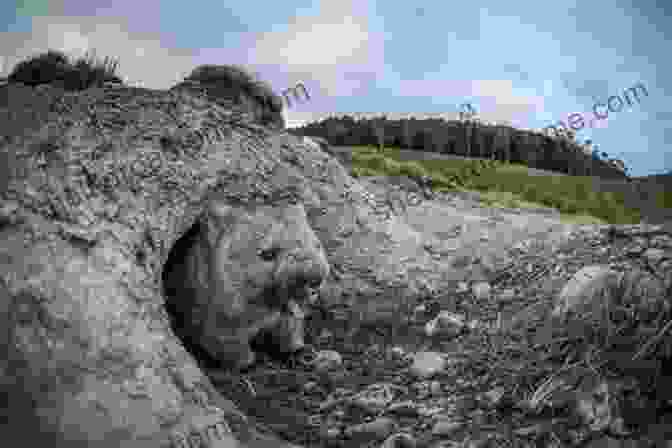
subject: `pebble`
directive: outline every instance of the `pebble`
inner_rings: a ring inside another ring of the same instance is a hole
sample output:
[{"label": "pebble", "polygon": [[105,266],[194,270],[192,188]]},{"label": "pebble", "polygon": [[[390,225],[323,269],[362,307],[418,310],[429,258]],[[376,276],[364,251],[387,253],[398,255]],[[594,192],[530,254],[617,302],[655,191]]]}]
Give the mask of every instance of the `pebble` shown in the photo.
[{"label": "pebble", "polygon": [[324,438],[330,439],[334,439],[340,437],[343,433],[341,429],[336,427],[330,427],[325,429],[321,432]]},{"label": "pebble", "polygon": [[505,394],[505,389],[502,387],[497,387],[485,393],[484,392],[484,396],[489,402],[492,406],[497,406],[502,400]]},{"label": "pebble", "polygon": [[394,394],[392,390],[389,386],[389,384],[379,383],[370,386],[352,399],[352,403],[373,413],[381,411],[394,399]]},{"label": "pebble", "polygon": [[477,300],[484,300],[490,298],[491,288],[488,282],[476,282],[472,287],[472,292]]},{"label": "pebble", "polygon": [[387,410],[390,412],[400,416],[412,417],[416,417],[419,415],[418,406],[414,401],[408,400],[402,402],[394,403],[389,406]]},{"label": "pebble", "polygon": [[401,347],[397,346],[393,346],[389,351],[390,356],[394,359],[396,360],[400,360],[404,358],[406,354],[405,350]]},{"label": "pebble", "polygon": [[381,448],[414,448],[418,445],[415,440],[411,435],[404,433],[397,433],[387,438],[382,445]]},{"label": "pebble", "polygon": [[380,440],[384,439],[394,432],[396,428],[396,423],[393,419],[385,417],[381,417],[369,422],[356,425],[346,428],[345,435],[349,438],[353,438],[359,440]]},{"label": "pebble", "polygon": [[649,248],[644,252],[643,256],[651,263],[655,265],[659,263],[666,255],[666,251],[656,248]]},{"label": "pebble", "polygon": [[337,352],[333,350],[321,350],[316,353],[315,359],[311,362],[316,371],[326,371],[331,370],[338,367],[342,365],[343,360],[341,355]]},{"label": "pebble", "polygon": [[454,337],[460,335],[465,328],[466,324],[462,316],[456,314],[448,311],[441,311],[435,318],[426,323],[425,328],[425,334],[429,337],[437,336]]},{"label": "pebble", "polygon": [[414,354],[412,359],[412,364],[409,368],[409,372],[414,376],[421,379],[430,377],[442,371],[446,366],[446,362],[444,358],[444,354],[439,352],[433,352],[429,351],[427,352],[419,352]]},{"label": "pebble", "polygon": [[319,388],[319,386],[317,382],[313,381],[308,381],[308,382],[304,384],[303,388],[304,392],[309,393],[313,392],[314,391]]},{"label": "pebble", "polygon": [[512,301],[515,297],[515,290],[512,288],[508,288],[504,290],[499,294],[499,300],[502,302],[508,302]]},{"label": "pebble", "polygon": [[436,436],[449,436],[453,434],[464,426],[464,424],[460,422],[453,421],[448,419],[442,419],[437,421],[434,425],[432,429],[432,434]]},{"label": "pebble", "polygon": [[416,306],[413,311],[413,318],[412,316],[414,322],[420,321],[423,317],[423,316],[427,311],[427,306],[423,304]]},{"label": "pebble", "polygon": [[602,264],[582,267],[565,285],[559,294],[552,315],[556,317],[564,316],[568,313],[576,311],[578,307],[588,304],[595,295],[606,288],[609,278],[618,274]]},{"label": "pebble", "polygon": [[319,343],[324,344],[328,344],[331,342],[333,338],[333,334],[327,329],[322,329],[321,333],[319,334],[318,339]]},{"label": "pebble", "polygon": [[460,293],[467,292],[469,289],[469,287],[467,283],[463,281],[460,281],[457,286],[457,292]]}]

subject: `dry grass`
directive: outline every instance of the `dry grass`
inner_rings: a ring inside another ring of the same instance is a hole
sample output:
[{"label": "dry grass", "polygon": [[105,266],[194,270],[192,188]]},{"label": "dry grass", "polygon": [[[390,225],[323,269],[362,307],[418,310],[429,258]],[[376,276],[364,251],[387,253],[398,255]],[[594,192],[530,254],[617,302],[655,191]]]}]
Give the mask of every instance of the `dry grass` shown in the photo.
[{"label": "dry grass", "polygon": [[31,86],[46,84],[57,85],[69,91],[79,91],[111,81],[120,83],[121,79],[115,75],[118,65],[118,60],[107,57],[100,60],[90,53],[80,58],[72,59],[62,52],[49,50],[17,63],[7,78],[8,83],[21,83]]}]

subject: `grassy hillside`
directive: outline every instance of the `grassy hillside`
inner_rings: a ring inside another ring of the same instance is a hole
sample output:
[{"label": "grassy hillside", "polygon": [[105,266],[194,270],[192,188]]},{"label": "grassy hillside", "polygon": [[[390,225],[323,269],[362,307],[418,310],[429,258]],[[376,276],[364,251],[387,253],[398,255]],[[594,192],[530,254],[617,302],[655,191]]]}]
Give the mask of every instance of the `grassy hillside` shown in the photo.
[{"label": "grassy hillside", "polygon": [[[424,160],[402,161],[396,148],[386,148],[381,154],[374,147],[353,147],[352,176],[391,175],[405,175],[409,176],[426,175],[430,176],[438,191],[453,191],[468,190],[481,192],[481,200],[488,206],[513,208],[536,207],[551,207],[560,211],[563,219],[573,222],[592,223],[637,224],[642,220],[640,210],[626,207],[623,193],[594,190],[592,177],[572,176],[533,176],[528,174],[527,167],[513,164],[506,164],[496,161],[472,160]],[[659,193],[658,201],[662,205],[672,205],[672,192]]]}]

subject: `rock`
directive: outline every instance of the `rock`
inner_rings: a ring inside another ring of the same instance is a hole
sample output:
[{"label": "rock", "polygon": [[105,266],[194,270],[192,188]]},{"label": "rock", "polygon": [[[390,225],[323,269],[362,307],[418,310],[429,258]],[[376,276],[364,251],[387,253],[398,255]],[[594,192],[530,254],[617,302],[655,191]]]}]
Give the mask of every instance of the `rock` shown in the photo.
[{"label": "rock", "polygon": [[425,324],[425,334],[430,337],[438,336],[447,337],[455,337],[461,334],[466,329],[467,325],[463,317],[459,315],[446,311],[441,311],[436,317]]},{"label": "rock", "polygon": [[328,344],[332,341],[334,336],[332,332],[325,328],[323,328],[318,336],[318,342],[321,344]]},{"label": "rock", "polygon": [[427,311],[427,306],[423,304],[416,306],[413,310],[412,320],[415,322],[422,320],[425,315]]},{"label": "rock", "polygon": [[469,287],[468,283],[461,281],[462,282],[458,282],[457,292],[459,293],[466,292],[469,290]]},{"label": "rock", "polygon": [[457,431],[464,427],[464,423],[454,421],[447,419],[441,419],[436,422],[432,428],[432,434],[436,436],[451,436]]},{"label": "rock", "polygon": [[385,440],[381,446],[381,448],[416,448],[417,444],[415,439],[412,435],[404,433],[398,433],[390,436]]},{"label": "rock", "polygon": [[472,287],[472,292],[477,300],[485,300],[490,298],[491,289],[490,285],[486,282],[476,282]]},{"label": "rock", "polygon": [[409,369],[410,374],[421,379],[428,378],[442,371],[446,366],[445,355],[438,352],[418,352],[413,355],[413,362]]},{"label": "rock", "polygon": [[643,257],[647,259],[651,263],[656,266],[667,255],[665,250],[656,248],[649,248],[644,252]]},{"label": "rock", "polygon": [[389,412],[400,416],[413,417],[417,417],[420,413],[418,409],[419,408],[419,404],[413,401],[407,400],[400,402],[394,403],[389,406],[387,410]]},{"label": "rock", "polygon": [[499,405],[504,397],[505,393],[505,389],[502,387],[497,387],[484,393],[484,396],[488,401],[490,405],[495,407]]},{"label": "rock", "polygon": [[397,360],[401,360],[406,356],[406,352],[403,348],[398,346],[394,346],[389,349],[389,355],[392,359]]},{"label": "rock", "polygon": [[338,352],[331,350],[321,350],[316,353],[314,360],[310,363],[316,371],[328,371],[340,367],[343,361],[341,356]]},{"label": "rock", "polygon": [[396,428],[397,424],[393,419],[385,417],[380,417],[370,422],[351,426],[345,429],[345,434],[348,438],[353,439],[359,442],[384,439],[390,435]]},{"label": "rock", "polygon": [[336,427],[327,427],[320,431],[323,438],[330,439],[336,439],[342,436],[343,432],[340,428]]},{"label": "rock", "polygon": [[305,393],[311,393],[317,390],[319,390],[319,385],[317,382],[313,381],[308,381],[308,382],[304,384],[303,389]]},{"label": "rock", "polygon": [[389,383],[375,383],[368,386],[362,391],[352,398],[351,402],[372,412],[379,412],[387,406],[394,398],[394,390],[399,387]]},{"label": "rock", "polygon": [[507,288],[500,293],[498,297],[500,302],[505,304],[511,301],[515,298],[516,294],[515,290],[511,288]]},{"label": "rock", "polygon": [[558,296],[553,310],[552,315],[559,318],[565,317],[570,313],[579,313],[582,308],[588,305],[599,305],[593,303],[594,298],[601,296],[609,285],[618,274],[606,266],[596,265],[591,266],[587,266],[578,271],[567,283]]}]

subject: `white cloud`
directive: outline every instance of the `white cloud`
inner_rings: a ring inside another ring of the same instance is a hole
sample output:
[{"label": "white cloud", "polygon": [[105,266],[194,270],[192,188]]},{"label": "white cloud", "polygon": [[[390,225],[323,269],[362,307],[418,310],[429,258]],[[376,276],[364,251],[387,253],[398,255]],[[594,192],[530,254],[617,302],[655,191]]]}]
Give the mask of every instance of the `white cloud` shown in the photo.
[{"label": "white cloud", "polygon": [[110,18],[90,17],[73,17],[35,16],[32,20],[32,33],[5,33],[0,41],[0,54],[8,56],[7,72],[17,62],[35,54],[51,49],[60,50],[74,57],[83,56],[87,51],[101,58],[107,56],[118,58],[119,64],[118,73],[131,85],[139,85],[159,89],[168,88],[183,78],[195,66],[192,57],[188,52],[163,48],[158,35],[129,32],[121,17],[118,23],[112,22]]},{"label": "white cloud", "polygon": [[372,74],[379,73],[383,65],[382,36],[373,35],[368,29],[365,17],[355,14],[355,4],[350,2],[329,2],[323,1],[319,14],[311,16],[299,16],[281,31],[273,31],[261,34],[250,52],[249,60],[255,63],[281,66],[286,68],[292,78],[288,82],[300,82],[306,77],[316,81],[325,94],[330,96],[347,95],[361,86],[362,80],[349,78],[347,73]]}]

